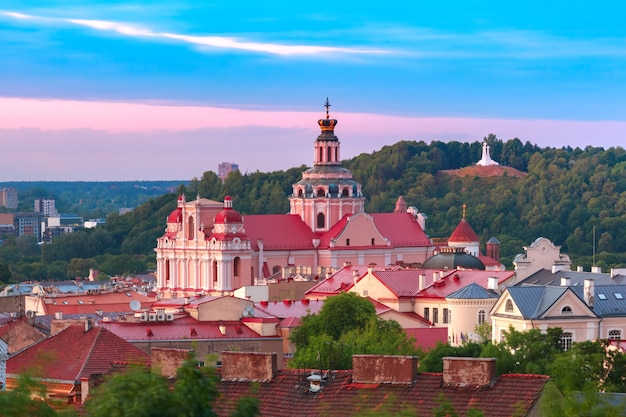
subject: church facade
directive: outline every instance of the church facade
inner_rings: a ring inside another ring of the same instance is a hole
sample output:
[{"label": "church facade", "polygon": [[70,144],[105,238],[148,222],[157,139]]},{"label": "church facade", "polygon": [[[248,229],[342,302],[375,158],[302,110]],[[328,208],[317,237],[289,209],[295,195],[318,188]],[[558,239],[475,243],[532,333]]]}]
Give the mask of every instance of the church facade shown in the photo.
[{"label": "church facade", "polygon": [[198,294],[230,294],[236,289],[277,275],[286,267],[296,267],[311,279],[320,278],[348,263],[363,265],[381,265],[420,264],[433,254],[434,246],[424,231],[424,217],[413,207],[407,208],[403,198],[399,198],[394,212],[369,214],[364,211],[365,199],[361,191],[361,184],[354,180],[350,171],[340,165],[340,142],[334,132],[337,120],[330,118],[326,101],[326,118],[318,120],[321,132],[314,143],[313,166],[302,173],[302,179],[293,185],[289,214],[251,215],[243,216],[236,210],[231,197],[226,197],[223,203],[199,197],[192,201],[186,201],[184,196],[178,197],[178,207],[168,216],[165,234],[157,239],[157,287],[163,297],[180,297]]}]

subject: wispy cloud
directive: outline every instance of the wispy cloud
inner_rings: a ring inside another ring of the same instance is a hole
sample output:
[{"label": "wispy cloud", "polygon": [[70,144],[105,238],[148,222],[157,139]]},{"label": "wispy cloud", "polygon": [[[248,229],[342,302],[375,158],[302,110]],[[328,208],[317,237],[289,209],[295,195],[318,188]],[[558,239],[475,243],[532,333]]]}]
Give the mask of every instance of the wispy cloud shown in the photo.
[{"label": "wispy cloud", "polygon": [[0,15],[16,19],[29,19],[34,21],[68,23],[103,31],[108,31],[131,37],[140,37],[167,40],[173,40],[205,48],[208,47],[212,48],[236,50],[265,53],[277,55],[296,55],[341,54],[382,54],[387,52],[381,49],[345,47],[337,47],[314,45],[296,45],[281,43],[267,43],[221,36],[202,36],[154,31],[140,26],[128,23],[104,20],[81,19],[49,17],[30,15],[8,11],[0,11]]}]

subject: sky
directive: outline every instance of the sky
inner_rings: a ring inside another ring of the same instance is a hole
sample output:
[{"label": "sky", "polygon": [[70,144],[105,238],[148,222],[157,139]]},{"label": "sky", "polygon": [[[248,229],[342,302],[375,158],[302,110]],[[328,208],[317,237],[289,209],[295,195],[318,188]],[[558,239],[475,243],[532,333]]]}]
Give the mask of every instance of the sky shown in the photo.
[{"label": "sky", "polygon": [[219,162],[236,162],[243,172],[270,172],[313,163],[313,143],[320,131],[316,120],[325,117],[324,100],[330,99],[330,116],[339,121],[335,131],[341,142],[343,160],[404,140],[477,142],[492,133],[504,141],[515,138],[545,147],[625,146],[626,129],[626,1],[508,1],[343,1],[339,2],[168,0],[140,1],[116,0],[76,0],[72,1],[0,0],[0,181],[88,181],[187,180],[217,169]]}]

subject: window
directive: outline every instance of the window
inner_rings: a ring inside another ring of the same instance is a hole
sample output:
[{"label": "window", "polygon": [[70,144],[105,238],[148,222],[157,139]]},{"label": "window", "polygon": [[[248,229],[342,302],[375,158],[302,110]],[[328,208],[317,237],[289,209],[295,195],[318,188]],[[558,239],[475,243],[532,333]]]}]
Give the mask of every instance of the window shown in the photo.
[{"label": "window", "polygon": [[346,239],[346,246],[350,246],[350,239],[348,239],[350,238]]},{"label": "window", "polygon": [[325,190],[322,188],[321,188],[317,190],[317,196],[320,197],[324,197],[326,194]]},{"label": "window", "polygon": [[619,300],[622,300],[624,298],[622,294],[618,292],[614,293],[615,298]]},{"label": "window", "polygon": [[430,321],[430,311],[428,307],[425,307],[424,310],[423,317],[428,321]]},{"label": "window", "polygon": [[235,257],[233,261],[233,275],[235,276],[239,276],[240,274],[241,263],[241,259],[239,257]]},{"label": "window", "polygon": [[570,332],[563,332],[561,336],[561,346],[564,351],[571,349],[573,338],[573,334]]},{"label": "window", "polygon": [[511,300],[509,298],[506,302],[505,307],[505,311],[508,312],[513,312],[513,304]]},{"label": "window", "polygon": [[323,213],[319,213],[317,217],[317,228],[324,228],[325,226],[325,217]]},{"label": "window", "polygon": [[603,293],[599,293],[597,294],[599,299],[604,300],[608,299],[607,298],[605,294]]},{"label": "window", "polygon": [[621,330],[610,330],[608,333],[608,339],[613,340],[621,340]]},{"label": "window", "polygon": [[343,189],[342,192],[342,197],[348,197],[349,195],[349,190],[347,189]]},{"label": "window", "polygon": [[193,217],[189,217],[188,222],[188,239],[190,240],[194,239],[194,229],[195,231],[194,223],[194,219]]},{"label": "window", "polygon": [[371,238],[371,245],[374,246],[375,244],[375,238]]},{"label": "window", "polygon": [[433,323],[438,323],[438,308],[433,308]]},{"label": "window", "polygon": [[479,310],[478,313],[478,324],[482,324],[485,323],[485,310]]},{"label": "window", "polygon": [[561,311],[561,314],[572,314],[573,312],[571,307],[566,305],[566,306],[563,307]]},{"label": "window", "polygon": [[443,323],[445,324],[450,323],[449,310],[448,308],[444,308],[443,311]]}]

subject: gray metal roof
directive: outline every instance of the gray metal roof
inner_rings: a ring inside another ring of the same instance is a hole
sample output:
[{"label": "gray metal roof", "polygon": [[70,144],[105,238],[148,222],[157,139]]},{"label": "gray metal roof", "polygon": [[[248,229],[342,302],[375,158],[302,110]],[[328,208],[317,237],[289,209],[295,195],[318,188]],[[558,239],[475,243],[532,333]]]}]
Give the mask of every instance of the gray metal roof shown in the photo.
[{"label": "gray metal roof", "polygon": [[533,285],[541,285],[545,286],[550,285],[557,286],[561,285],[561,278],[569,278],[570,282],[570,286],[583,286],[584,280],[593,278],[595,285],[626,285],[626,275],[616,275],[613,277],[608,273],[602,273],[583,271],[568,271],[562,270],[554,272],[546,269],[543,269],[531,275],[516,285],[530,284]]},{"label": "gray metal roof", "polygon": [[[600,317],[621,316],[626,316],[626,285],[594,285],[594,304],[593,309],[594,313]],[[571,288],[578,297],[584,300],[583,295],[584,287],[579,286]]]},{"label": "gray metal roof", "polygon": [[500,296],[492,290],[488,290],[481,286],[475,283],[470,283],[470,284],[450,294],[445,298],[450,299],[480,299],[497,298]]}]

